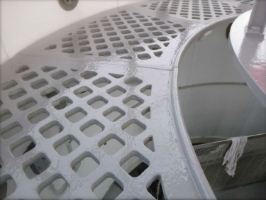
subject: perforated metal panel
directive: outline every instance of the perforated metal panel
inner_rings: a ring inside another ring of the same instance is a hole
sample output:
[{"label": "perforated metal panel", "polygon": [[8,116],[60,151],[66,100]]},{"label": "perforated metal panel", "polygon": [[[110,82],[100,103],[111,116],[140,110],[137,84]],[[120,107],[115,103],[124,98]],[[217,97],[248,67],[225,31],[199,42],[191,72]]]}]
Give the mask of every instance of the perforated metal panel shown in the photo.
[{"label": "perforated metal panel", "polygon": [[[163,198],[171,199],[182,198],[193,199],[214,197],[193,153],[191,144],[187,139],[187,133],[182,129],[183,123],[179,118],[181,113],[175,113],[176,100],[171,91],[177,77],[174,63],[189,39],[210,24],[213,20],[200,20],[196,21],[178,14],[169,14],[163,11],[147,9],[142,2],[134,5],[108,11],[78,22],[48,36],[29,47],[7,62],[1,69],[1,110],[1,174],[0,183],[3,187],[10,184],[14,190],[8,192],[8,198],[13,199],[23,198],[40,199],[46,198],[77,199],[113,198],[124,199],[142,199]],[[236,2],[227,2],[233,13],[226,15],[224,10],[222,15],[210,19],[217,20],[236,16],[236,9],[247,10],[251,8]],[[80,172],[84,161],[90,164],[89,170]],[[110,141],[117,148],[106,148]],[[101,192],[101,184],[107,191]],[[151,188],[159,188],[159,194]],[[217,2],[225,9],[222,1]],[[191,16],[191,12],[187,11],[187,16]],[[203,1],[197,3],[202,6]]]},{"label": "perforated metal panel", "polygon": [[248,137],[248,141],[244,149],[244,151],[240,159],[238,160],[237,165],[236,172],[234,177],[229,176],[226,172],[224,166],[222,166],[224,156],[226,152],[229,148],[231,144],[231,140],[228,140],[206,144],[198,145],[194,146],[195,151],[206,176],[213,190],[217,191],[249,184],[266,180],[266,152],[265,148],[266,144],[266,134],[260,134],[260,135]]}]

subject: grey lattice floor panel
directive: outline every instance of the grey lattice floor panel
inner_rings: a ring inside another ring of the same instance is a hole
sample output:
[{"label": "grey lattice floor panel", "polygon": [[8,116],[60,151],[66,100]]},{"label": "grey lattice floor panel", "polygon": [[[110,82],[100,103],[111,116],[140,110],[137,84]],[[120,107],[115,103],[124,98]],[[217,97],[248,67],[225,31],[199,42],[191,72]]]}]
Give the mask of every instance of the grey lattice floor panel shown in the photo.
[{"label": "grey lattice floor panel", "polygon": [[[109,197],[114,197],[111,190],[113,187],[118,199],[147,199],[158,198],[150,191],[150,185],[161,186],[165,199],[198,199],[215,198],[196,158],[184,127],[178,104],[176,87],[177,63],[185,47],[191,38],[208,26],[220,20],[232,19],[240,13],[251,8],[247,1],[217,1],[203,0],[195,1],[165,1],[158,3],[151,1],[139,3],[122,8],[111,10],[81,21],[50,35],[27,48],[3,65],[1,69],[1,131],[1,173],[0,184],[5,186],[9,184],[15,185],[14,190],[8,191],[9,199],[37,199],[50,198],[73,199],[86,199],[107,198],[98,188],[103,182],[107,185]],[[79,171],[86,157],[92,166],[85,174]],[[135,175],[131,172],[141,162],[145,169]],[[197,15],[198,10],[201,10],[198,18],[192,18]],[[184,7],[187,14],[182,14]],[[170,10],[164,10],[168,5]],[[107,148],[108,143],[112,148]],[[130,160],[133,156],[135,160]]]}]

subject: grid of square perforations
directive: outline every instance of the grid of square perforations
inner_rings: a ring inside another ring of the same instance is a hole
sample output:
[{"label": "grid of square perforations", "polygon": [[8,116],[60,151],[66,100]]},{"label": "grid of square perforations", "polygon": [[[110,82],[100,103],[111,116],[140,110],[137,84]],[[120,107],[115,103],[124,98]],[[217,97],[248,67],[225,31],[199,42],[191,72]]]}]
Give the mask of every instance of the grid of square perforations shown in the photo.
[{"label": "grid of square perforations", "polygon": [[[66,170],[61,170],[58,164],[60,157],[69,156],[69,164],[68,169],[80,176],[76,169],[76,164],[87,157],[91,159],[95,162],[95,170],[105,168],[106,166],[101,167],[102,160],[106,154],[110,155],[120,151],[133,138],[140,134],[145,134],[146,126],[145,121],[151,119],[151,111],[150,104],[152,97],[152,84],[146,82],[137,76],[129,76],[122,73],[102,72],[100,73],[88,70],[82,71],[75,69],[64,69],[52,66],[44,66],[38,69],[24,65],[16,69],[13,80],[1,84],[1,89],[6,97],[1,103],[1,122],[0,137],[11,150],[9,157],[13,157],[24,160],[21,167],[17,165],[16,173],[22,172],[28,180],[34,178],[35,184],[38,183],[38,195],[43,198],[41,191],[46,188],[43,182],[39,182],[38,176],[47,176],[46,186],[58,179],[65,182],[68,188],[72,186],[70,179],[65,177]],[[27,172],[27,170],[31,164],[40,159],[44,160],[46,165],[39,174],[32,175]],[[121,148],[112,153],[100,147],[104,145],[113,138],[117,144],[121,144]],[[147,165],[150,161],[134,149],[129,151],[124,155],[129,154],[121,162],[125,162],[134,155]],[[146,135],[142,142],[147,147],[147,151],[154,151],[154,148],[150,144],[153,140],[151,135]],[[58,152],[56,149],[66,142],[70,143],[69,153],[63,154]],[[47,172],[51,166],[57,166],[55,174],[51,176],[50,172]],[[125,134],[118,134],[109,130],[114,130],[115,125]],[[28,145],[25,151],[18,151],[17,148],[26,143]],[[7,167],[6,163],[7,157],[1,160],[1,167]],[[52,155],[47,151],[47,147],[53,149],[56,154]],[[97,126],[96,132],[88,131],[91,126]],[[120,177],[110,176],[117,182],[121,184]],[[48,128],[54,128],[55,134],[47,133]],[[32,131],[27,132],[30,126],[34,127]],[[126,170],[120,162],[121,168],[121,170]],[[71,151],[76,152],[70,156]],[[8,153],[5,149],[2,153]],[[13,177],[15,184],[17,179]],[[21,187],[17,183],[16,188]],[[133,125],[138,128],[129,127]],[[126,171],[131,176],[135,176]],[[22,119],[24,115],[26,120]],[[91,175],[86,174],[87,177]]]},{"label": "grid of square perforations", "polygon": [[[119,13],[104,17],[87,25],[83,26],[62,38],[62,42],[58,48],[64,53],[75,53],[90,56],[101,56],[99,57],[117,56],[123,59],[136,59],[145,60],[160,57],[168,46],[172,39],[185,30],[185,28],[180,24],[161,20],[155,17],[147,16],[137,13],[130,13],[126,11],[120,11]],[[52,44],[45,48],[47,50],[52,50],[57,48],[57,44]]]},{"label": "grid of square perforations", "polygon": [[150,9],[150,10],[166,12],[167,14],[174,15],[179,17],[188,19],[193,20],[203,21],[223,16],[234,14],[242,13],[242,10],[231,5],[229,3],[223,2],[219,0],[163,0],[165,1],[152,2],[154,3],[146,4],[142,4],[141,7],[144,7]]}]

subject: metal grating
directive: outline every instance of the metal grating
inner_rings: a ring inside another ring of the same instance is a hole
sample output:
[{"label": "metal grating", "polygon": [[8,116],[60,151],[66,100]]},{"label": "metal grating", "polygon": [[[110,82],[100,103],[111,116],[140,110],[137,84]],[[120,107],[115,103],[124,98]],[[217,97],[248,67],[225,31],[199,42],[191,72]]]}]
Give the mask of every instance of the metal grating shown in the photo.
[{"label": "metal grating", "polygon": [[[208,25],[207,21],[195,22],[178,15],[170,15],[162,12],[158,15],[152,10],[142,8],[143,3],[138,3],[131,6],[124,7],[119,11],[115,9],[78,22],[46,37],[21,52],[1,68],[1,73],[6,75],[1,77],[0,126],[1,155],[0,162],[0,188],[12,187],[5,196],[11,199],[97,199],[113,198],[124,199],[169,199],[184,198],[193,199],[214,197],[201,173],[187,164],[188,157],[184,158],[186,150],[193,147],[186,141],[187,148],[183,149],[181,143],[185,133],[178,131],[173,111],[171,86],[175,58],[189,38]],[[90,164],[89,168],[84,167],[84,163]],[[196,166],[198,161],[193,160]],[[223,15],[220,19],[228,17]],[[244,7],[243,11],[250,8]]]},{"label": "metal grating", "polygon": [[177,16],[191,20],[204,21],[217,18],[223,16],[236,14],[241,13],[243,12],[241,8],[237,8],[237,7],[226,2],[215,0],[166,0],[164,1],[159,1],[148,4],[142,4],[141,7],[144,7],[154,11],[160,11],[168,14],[171,15]]},{"label": "metal grating", "polygon": [[[160,183],[165,193],[172,188],[164,188],[164,184],[169,184],[167,178],[169,171],[162,172],[157,166],[165,165],[179,168],[183,165],[178,155],[174,158],[156,159],[162,157],[166,152],[180,155],[179,151],[171,140],[174,135],[174,130],[172,126],[167,128],[154,123],[163,115],[168,116],[169,102],[167,91],[169,72],[153,71],[153,78],[149,77],[149,69],[139,69],[139,72],[132,72],[113,66],[110,70],[110,66],[101,66],[96,70],[92,67],[85,67],[78,70],[64,69],[52,66],[44,66],[38,69],[33,66],[20,66],[15,71],[17,85],[13,81],[4,83],[1,91],[3,95],[1,110],[1,133],[2,149],[1,156],[2,162],[2,177],[11,177],[16,183],[16,190],[10,197],[15,198],[28,188],[36,190],[37,194],[30,194],[25,198],[48,198],[41,192],[49,189],[45,188],[58,179],[66,183],[66,188],[61,193],[51,197],[70,198],[80,197],[85,198],[94,198],[99,196],[94,191],[95,185],[103,178],[112,178],[123,187],[123,193],[118,197],[123,198],[129,195],[139,198],[153,198],[147,189],[150,181],[154,179],[160,175]],[[128,173],[133,170],[122,167],[124,163],[132,156],[136,156],[148,165],[147,169],[139,175],[141,178],[130,177]],[[83,159],[88,157],[96,163],[97,167],[81,179],[76,165],[80,164]],[[119,149],[113,154],[101,147],[112,139],[121,144]],[[29,166],[41,159],[47,163],[40,166],[40,173],[29,173]],[[154,130],[165,132],[168,128],[169,135],[154,134]],[[165,105],[159,108],[154,105],[155,100]],[[161,119],[161,123],[170,124],[170,118],[166,116],[166,121]],[[82,182],[84,187],[75,188],[76,182]],[[140,191],[136,194],[131,192],[134,187]],[[11,163],[24,167],[10,167]],[[61,152],[62,145],[69,150]],[[188,177],[187,171],[182,171],[183,176]],[[171,176],[180,177],[172,171]],[[137,182],[136,186],[132,186],[132,181]],[[165,147],[166,142],[170,147]],[[147,180],[144,184],[143,179]]]},{"label": "metal grating", "polygon": [[[133,54],[135,59],[146,60],[155,57],[160,57],[173,39],[181,32],[182,32],[186,29],[180,24],[162,20],[156,17],[146,16],[136,12],[130,13],[126,11],[120,11],[119,13],[103,17],[98,20],[85,25],[61,38],[62,43],[48,45],[44,50],[53,50],[57,48],[61,50],[62,53],[75,54],[81,54],[89,56],[93,56],[108,57],[112,55],[118,56],[122,59],[133,59]],[[140,44],[141,40],[145,43]]]},{"label": "metal grating", "polygon": [[266,134],[262,134],[254,136],[249,136],[248,141],[246,145],[243,153],[237,164],[236,173],[234,177],[229,176],[222,165],[224,155],[231,145],[231,141],[229,140],[194,146],[195,151],[204,172],[213,190],[216,191],[227,189],[249,184],[266,180],[266,153],[265,149],[266,143]]}]

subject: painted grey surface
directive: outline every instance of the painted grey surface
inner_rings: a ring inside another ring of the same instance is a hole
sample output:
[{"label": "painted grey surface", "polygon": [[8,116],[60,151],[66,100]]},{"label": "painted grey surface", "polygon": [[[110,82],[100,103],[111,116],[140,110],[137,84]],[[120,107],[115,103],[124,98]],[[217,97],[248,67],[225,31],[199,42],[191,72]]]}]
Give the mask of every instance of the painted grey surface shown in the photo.
[{"label": "painted grey surface", "polygon": [[[197,160],[184,125],[179,105],[177,91],[177,64],[185,47],[193,37],[210,25],[227,18],[232,19],[240,13],[250,9],[248,5],[234,1],[225,1],[227,6],[218,0],[222,15],[216,17],[212,2],[210,4],[212,16],[208,20],[192,19],[192,3],[188,0],[190,17],[168,14],[164,11],[147,9],[148,4],[140,3],[125,7],[119,11],[115,9],[78,22],[50,35],[21,52],[1,67],[1,158],[3,162],[1,173],[1,181],[11,176],[16,184],[16,189],[8,198],[13,199],[22,198],[30,198],[39,199],[42,189],[56,178],[60,178],[67,183],[67,190],[60,198],[64,199],[81,198],[96,199],[93,189],[105,178],[111,177],[123,188],[123,192],[117,197],[121,199],[135,198],[144,199],[149,199],[153,198],[146,189],[157,176],[161,180],[164,193],[167,199],[211,199],[215,198]],[[71,167],[72,163],[84,153],[88,152],[99,164],[98,168],[85,178],[80,178]],[[131,177],[120,166],[122,160],[129,155],[136,155],[147,161],[149,166],[138,178]],[[108,155],[98,147],[99,142],[109,134],[114,134],[125,142],[125,146],[112,156]],[[50,162],[49,168],[30,180],[25,174],[25,167],[40,154],[46,156]],[[74,139],[79,146],[69,154],[65,156],[59,155],[55,148],[68,137]],[[52,121],[57,121],[64,128],[61,132],[50,138],[46,138],[40,133],[40,129]],[[13,148],[26,139],[32,139],[36,145],[34,149],[19,157],[14,157]],[[125,113],[123,117],[113,123],[103,115],[111,107],[117,107]],[[73,123],[67,119],[66,114],[76,108],[81,108],[87,115],[78,122]],[[83,133],[85,127],[92,122],[101,126],[103,130],[93,137],[89,137]],[[87,104],[96,97],[104,98],[106,103],[103,107],[96,109]],[[82,99],[75,95],[75,91],[84,86],[89,87],[92,93]],[[114,97],[108,93],[109,89],[118,85],[124,89],[125,93],[118,97]],[[140,100],[141,106],[131,108],[124,103],[131,95]],[[28,98],[35,99],[36,104],[26,110],[19,109]],[[144,144],[144,140],[153,136],[155,151],[150,151]],[[63,97],[69,101],[61,110],[56,109],[57,101]],[[10,127],[21,127],[13,137],[4,136],[5,132],[9,131]],[[129,133],[125,130],[130,123],[135,123],[139,128]],[[97,72],[96,76],[89,79],[81,74],[85,71]],[[149,120],[141,112],[150,107],[151,116]],[[147,85],[151,85],[151,96],[142,93]],[[53,90],[59,93],[48,99],[43,97]],[[108,85],[102,87],[97,84],[102,81]],[[137,86],[132,86],[131,80],[136,82]],[[70,83],[76,86],[68,88]],[[227,7],[232,11],[226,13]],[[184,0],[179,3],[187,4]]]},{"label": "painted grey surface", "polygon": [[[232,27],[232,31],[230,34],[230,49],[232,53],[232,57],[239,71],[253,92],[260,101],[266,108],[266,54],[265,50],[266,42],[266,30],[262,25],[262,31],[258,32],[247,31],[246,28],[251,15],[251,11],[244,14],[239,17],[234,23]],[[265,2],[262,2],[262,6],[266,7]]]}]

